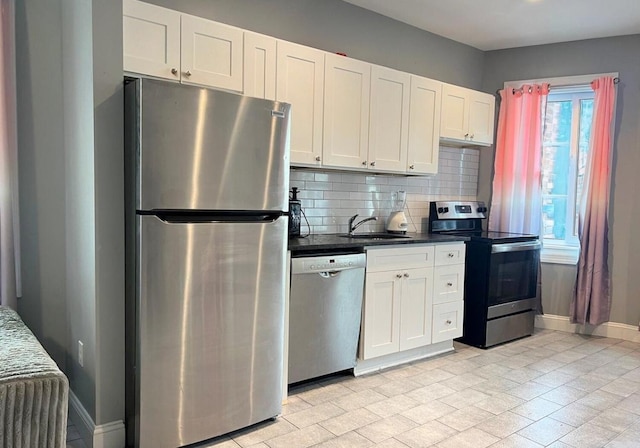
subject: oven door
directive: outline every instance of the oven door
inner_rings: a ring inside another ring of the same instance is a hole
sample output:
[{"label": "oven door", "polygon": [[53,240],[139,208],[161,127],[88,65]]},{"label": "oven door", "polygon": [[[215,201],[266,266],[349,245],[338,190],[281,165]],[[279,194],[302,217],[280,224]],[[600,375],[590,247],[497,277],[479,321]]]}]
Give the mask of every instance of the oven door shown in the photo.
[{"label": "oven door", "polygon": [[493,244],[491,250],[488,289],[488,305],[491,306],[536,297],[537,279],[541,244],[538,240],[522,242]]}]

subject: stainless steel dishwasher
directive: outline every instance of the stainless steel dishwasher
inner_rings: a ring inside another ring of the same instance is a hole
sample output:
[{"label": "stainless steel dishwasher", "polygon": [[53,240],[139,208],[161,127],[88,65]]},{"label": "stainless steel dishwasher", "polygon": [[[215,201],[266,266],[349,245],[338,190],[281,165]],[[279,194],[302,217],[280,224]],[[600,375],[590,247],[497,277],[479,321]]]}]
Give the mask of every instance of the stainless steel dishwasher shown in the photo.
[{"label": "stainless steel dishwasher", "polygon": [[289,358],[288,383],[290,384],[355,367],[360,326],[366,258],[364,253],[353,254],[331,255],[323,254],[292,259],[289,319]]}]

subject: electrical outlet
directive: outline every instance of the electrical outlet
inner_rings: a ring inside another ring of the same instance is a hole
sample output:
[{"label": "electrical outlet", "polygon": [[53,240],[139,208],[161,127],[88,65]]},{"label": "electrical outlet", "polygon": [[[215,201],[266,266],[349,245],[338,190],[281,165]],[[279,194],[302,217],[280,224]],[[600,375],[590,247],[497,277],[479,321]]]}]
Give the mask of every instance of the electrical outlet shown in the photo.
[{"label": "electrical outlet", "polygon": [[83,349],[84,345],[82,341],[78,340],[78,362],[81,367],[83,367],[84,363],[84,351]]}]

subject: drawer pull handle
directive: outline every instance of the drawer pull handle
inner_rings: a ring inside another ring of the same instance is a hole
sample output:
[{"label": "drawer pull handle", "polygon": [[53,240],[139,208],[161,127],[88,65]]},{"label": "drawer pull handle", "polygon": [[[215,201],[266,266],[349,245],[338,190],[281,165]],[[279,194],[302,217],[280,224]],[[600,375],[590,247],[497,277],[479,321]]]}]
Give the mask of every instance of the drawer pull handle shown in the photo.
[{"label": "drawer pull handle", "polygon": [[453,286],[454,285],[450,282],[448,282],[447,285],[449,287]]},{"label": "drawer pull handle", "polygon": [[448,253],[448,257],[451,258],[455,257],[454,256],[454,254],[452,253]]},{"label": "drawer pull handle", "polygon": [[409,278],[409,274],[408,273],[404,273],[404,277],[407,278]]},{"label": "drawer pull handle", "polygon": [[396,277],[400,279],[401,277],[402,279],[402,274],[396,274]]},{"label": "drawer pull handle", "polygon": [[451,320],[447,320],[446,323],[448,325],[449,325],[453,322]]}]

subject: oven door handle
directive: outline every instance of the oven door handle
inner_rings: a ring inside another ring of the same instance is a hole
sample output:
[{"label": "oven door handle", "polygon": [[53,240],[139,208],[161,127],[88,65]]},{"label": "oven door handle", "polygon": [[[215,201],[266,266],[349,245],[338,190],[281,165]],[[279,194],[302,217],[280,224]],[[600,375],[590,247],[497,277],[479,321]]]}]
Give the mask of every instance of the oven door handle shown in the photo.
[{"label": "oven door handle", "polygon": [[491,253],[500,253],[509,252],[522,251],[541,250],[541,244],[537,239],[536,241],[532,241],[512,243],[505,243],[492,245]]}]

